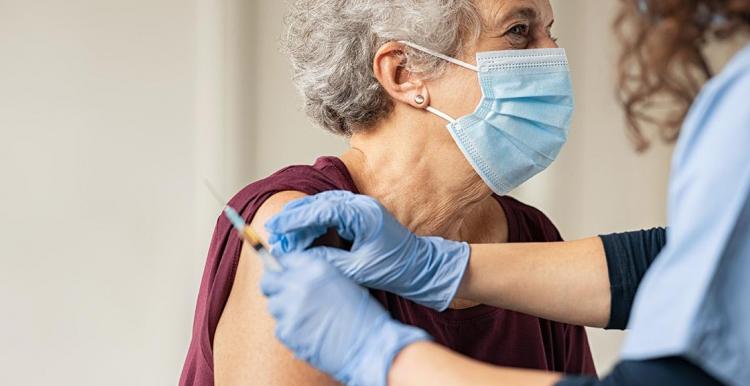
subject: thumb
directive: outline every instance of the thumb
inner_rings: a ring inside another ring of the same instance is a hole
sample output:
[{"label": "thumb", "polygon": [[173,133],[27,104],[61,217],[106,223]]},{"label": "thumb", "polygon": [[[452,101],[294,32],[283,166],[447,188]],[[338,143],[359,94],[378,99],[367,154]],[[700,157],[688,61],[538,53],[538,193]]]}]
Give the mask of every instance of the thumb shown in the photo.
[{"label": "thumb", "polygon": [[284,271],[279,272],[275,272],[268,270],[264,270],[260,285],[262,294],[267,297],[273,296],[274,295],[283,289],[284,280],[283,277]]},{"label": "thumb", "polygon": [[272,252],[275,254],[280,254],[303,250],[309,246],[318,238],[327,232],[327,228],[318,226],[311,226],[306,228],[303,228],[285,233],[270,233],[268,241],[272,248]]},{"label": "thumb", "polygon": [[321,246],[309,249],[305,252],[309,252],[312,257],[316,257],[325,260],[332,266],[336,268],[343,273],[346,273],[352,270],[352,267],[357,261],[356,257],[349,251],[337,248]]}]

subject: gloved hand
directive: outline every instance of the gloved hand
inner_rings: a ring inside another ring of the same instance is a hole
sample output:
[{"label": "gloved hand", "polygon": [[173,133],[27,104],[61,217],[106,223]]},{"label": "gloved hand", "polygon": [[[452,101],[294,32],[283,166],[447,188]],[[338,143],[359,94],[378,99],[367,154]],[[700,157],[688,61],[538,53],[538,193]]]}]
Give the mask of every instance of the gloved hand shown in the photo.
[{"label": "gloved hand", "polygon": [[446,309],[455,295],[467,266],[470,253],[468,244],[435,237],[418,237],[401,225],[385,208],[372,198],[343,191],[329,191],[297,200],[288,204],[281,213],[269,220],[266,224],[273,253],[284,253],[303,250],[331,227],[336,228],[340,236],[353,241],[351,251],[329,248],[323,256],[345,275],[361,285],[394,293],[426,306],[442,311]]},{"label": "gloved hand", "polygon": [[280,272],[265,271],[261,283],[263,293],[268,297],[268,306],[270,313],[276,320],[276,337],[296,354],[295,355],[347,385],[354,386],[386,386],[388,372],[395,357],[404,347],[417,341],[430,339],[429,335],[420,329],[402,324],[392,319],[385,309],[366,290],[345,277],[323,257],[325,249],[315,248],[304,252],[296,252],[282,256],[280,260],[285,269]]}]

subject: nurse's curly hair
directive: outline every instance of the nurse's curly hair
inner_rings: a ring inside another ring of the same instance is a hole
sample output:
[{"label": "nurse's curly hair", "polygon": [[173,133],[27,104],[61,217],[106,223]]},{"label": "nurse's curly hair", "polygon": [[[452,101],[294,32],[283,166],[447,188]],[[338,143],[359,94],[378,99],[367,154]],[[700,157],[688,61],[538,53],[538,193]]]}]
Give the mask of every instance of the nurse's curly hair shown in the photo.
[{"label": "nurse's curly hair", "polygon": [[655,127],[665,142],[674,142],[678,136],[683,121],[695,98],[706,81],[712,77],[712,71],[704,55],[703,48],[709,42],[731,39],[750,31],[750,0],[622,0],[623,4],[614,25],[617,36],[622,44],[619,66],[618,96],[624,108],[630,136],[639,152],[645,150],[650,143],[645,132],[647,127]]}]

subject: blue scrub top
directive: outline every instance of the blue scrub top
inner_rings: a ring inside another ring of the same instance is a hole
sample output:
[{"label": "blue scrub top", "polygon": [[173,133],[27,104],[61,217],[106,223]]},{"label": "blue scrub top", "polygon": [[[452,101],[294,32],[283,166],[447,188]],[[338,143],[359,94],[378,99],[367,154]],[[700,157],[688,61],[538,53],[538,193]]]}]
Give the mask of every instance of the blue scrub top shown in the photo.
[{"label": "blue scrub top", "polygon": [[673,157],[669,193],[667,244],[644,278],[635,300],[623,354],[623,359],[648,359],[667,356],[684,356],[724,383],[735,385],[750,385],[750,45],[734,57],[718,76],[708,83],[699,96],[685,122]]}]

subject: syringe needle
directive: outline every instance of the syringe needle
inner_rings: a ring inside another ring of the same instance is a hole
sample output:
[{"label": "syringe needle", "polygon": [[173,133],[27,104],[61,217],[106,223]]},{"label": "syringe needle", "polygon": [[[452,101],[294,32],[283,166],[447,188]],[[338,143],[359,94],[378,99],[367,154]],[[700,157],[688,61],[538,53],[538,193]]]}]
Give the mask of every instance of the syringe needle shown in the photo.
[{"label": "syringe needle", "polygon": [[222,197],[218,192],[208,180],[204,178],[203,181],[204,184],[209,191],[219,204],[223,207],[227,205],[227,203],[223,201]]},{"label": "syringe needle", "polygon": [[244,219],[229,204],[224,202],[220,194],[213,187],[208,180],[204,178],[203,181],[206,187],[223,208],[223,212],[242,239],[250,244],[263,261],[266,267],[273,271],[279,271],[283,269],[277,260],[263,245],[258,235],[246,224]]}]

